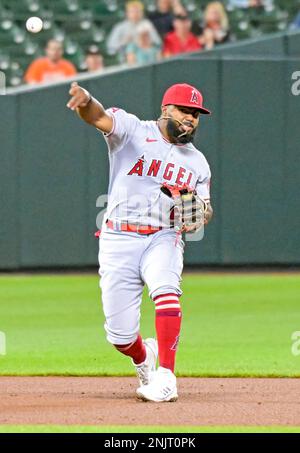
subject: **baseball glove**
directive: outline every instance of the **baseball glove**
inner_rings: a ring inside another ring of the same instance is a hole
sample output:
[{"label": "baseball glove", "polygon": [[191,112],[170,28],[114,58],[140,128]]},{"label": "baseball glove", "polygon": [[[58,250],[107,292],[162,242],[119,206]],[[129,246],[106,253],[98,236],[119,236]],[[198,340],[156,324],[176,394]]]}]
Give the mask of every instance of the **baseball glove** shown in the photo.
[{"label": "baseball glove", "polygon": [[199,197],[196,191],[185,184],[180,186],[178,185],[171,185],[164,183],[161,187],[161,191],[166,195],[173,199],[174,205],[171,210],[171,226],[175,228],[177,231],[186,232],[195,232],[201,228],[204,224],[205,218],[205,213],[207,209],[207,205],[204,200]]}]

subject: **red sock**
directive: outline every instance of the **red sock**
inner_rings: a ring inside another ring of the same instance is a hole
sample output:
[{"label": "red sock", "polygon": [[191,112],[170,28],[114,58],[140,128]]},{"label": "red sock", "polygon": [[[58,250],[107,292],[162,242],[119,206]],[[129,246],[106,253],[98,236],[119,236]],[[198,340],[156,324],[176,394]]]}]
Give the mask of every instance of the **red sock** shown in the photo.
[{"label": "red sock", "polygon": [[156,313],[156,330],[159,353],[159,365],[162,367],[167,368],[174,372],[175,364],[175,358],[177,347],[179,340],[181,321],[181,314],[182,316],[178,295],[170,293],[158,296],[154,298]]},{"label": "red sock", "polygon": [[135,364],[140,364],[145,361],[146,357],[146,350],[144,345],[142,341],[142,337],[139,335],[137,339],[133,342],[129,344],[123,345],[114,345],[116,349],[125,355],[130,356],[133,360]]}]

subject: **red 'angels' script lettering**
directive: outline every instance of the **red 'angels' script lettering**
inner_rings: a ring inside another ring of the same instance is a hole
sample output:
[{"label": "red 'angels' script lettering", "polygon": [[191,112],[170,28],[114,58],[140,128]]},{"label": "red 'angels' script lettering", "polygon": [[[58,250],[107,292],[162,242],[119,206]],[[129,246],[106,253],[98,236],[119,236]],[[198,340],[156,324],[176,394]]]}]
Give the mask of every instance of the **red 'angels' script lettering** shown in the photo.
[{"label": "red 'angels' script lettering", "polygon": [[128,175],[138,174],[136,175],[141,176],[142,176],[143,172],[144,161],[141,157],[138,161],[129,172]]},{"label": "red 'angels' script lettering", "polygon": [[186,183],[189,187],[193,174],[191,173],[193,172],[190,172]]},{"label": "red 'angels' script lettering", "polygon": [[173,171],[169,169],[172,168],[174,168],[174,164],[172,163],[168,163],[165,169],[165,171],[163,177],[163,178],[167,180],[171,180],[173,173]]},{"label": "red 'angels' script lettering", "polygon": [[[142,155],[133,166],[127,175],[132,175],[143,176],[145,169],[145,175],[151,177],[158,177],[158,174],[163,164],[162,160],[156,159],[152,159],[152,160],[148,168],[144,168],[144,164],[148,162],[144,160],[144,155]],[[174,175],[175,182],[178,186],[184,183],[190,185],[193,176],[193,172],[189,172],[187,178],[187,170],[183,167],[180,166],[178,170],[174,171],[175,163],[166,163],[163,172],[163,179],[167,181],[172,180]]]},{"label": "red 'angels' script lettering", "polygon": [[151,164],[147,173],[147,176],[152,176],[156,177],[159,170],[162,162],[161,160],[157,160],[153,159]]},{"label": "red 'angels' script lettering", "polygon": [[176,180],[176,184],[178,184],[178,185],[182,184],[182,179],[186,171],[186,169],[182,167],[180,167],[178,173]]}]

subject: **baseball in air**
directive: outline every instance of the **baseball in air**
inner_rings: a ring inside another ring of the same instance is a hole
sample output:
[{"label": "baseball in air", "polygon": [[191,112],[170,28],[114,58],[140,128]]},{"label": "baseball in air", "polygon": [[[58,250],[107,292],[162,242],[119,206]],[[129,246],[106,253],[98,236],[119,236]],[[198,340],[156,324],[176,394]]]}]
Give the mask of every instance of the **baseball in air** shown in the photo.
[{"label": "baseball in air", "polygon": [[26,27],[29,32],[33,33],[37,33],[41,31],[43,27],[43,20],[38,17],[30,17],[26,22]]}]

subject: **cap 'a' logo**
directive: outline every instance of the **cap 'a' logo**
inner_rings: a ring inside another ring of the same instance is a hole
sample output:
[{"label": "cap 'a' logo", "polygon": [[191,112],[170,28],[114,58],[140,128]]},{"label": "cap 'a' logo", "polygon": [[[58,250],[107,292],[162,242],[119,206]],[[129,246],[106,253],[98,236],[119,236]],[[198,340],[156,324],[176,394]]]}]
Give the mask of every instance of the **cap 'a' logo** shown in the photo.
[{"label": "cap 'a' logo", "polygon": [[193,88],[190,102],[193,103],[197,104],[198,106],[199,102],[199,97],[198,92],[194,89]]}]

